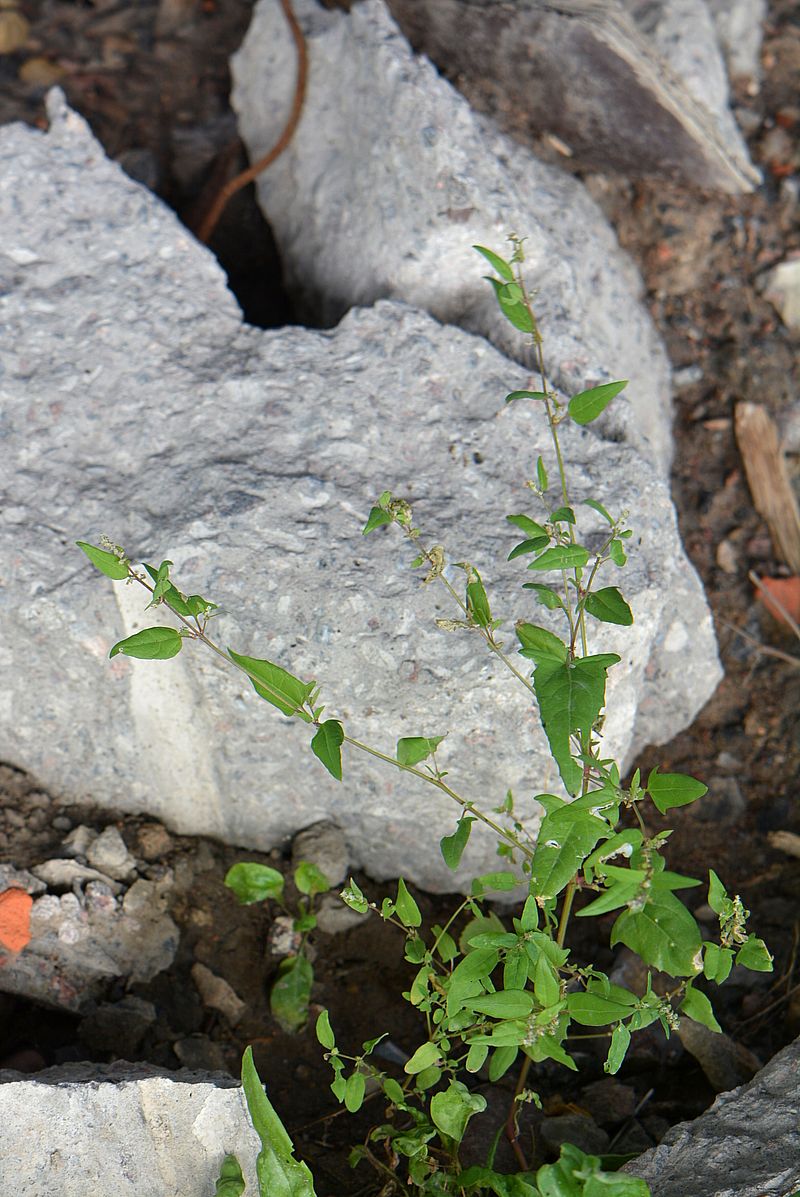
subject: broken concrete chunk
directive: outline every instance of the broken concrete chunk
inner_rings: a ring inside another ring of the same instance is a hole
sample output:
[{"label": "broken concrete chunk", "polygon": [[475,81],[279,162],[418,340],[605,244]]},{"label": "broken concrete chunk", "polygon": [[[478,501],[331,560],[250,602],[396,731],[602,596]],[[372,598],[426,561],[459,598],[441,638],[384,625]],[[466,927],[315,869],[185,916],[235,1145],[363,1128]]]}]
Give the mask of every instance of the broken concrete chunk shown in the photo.
[{"label": "broken concrete chunk", "polygon": [[501,0],[388,0],[390,9],[412,42],[462,87],[474,103],[488,110],[507,129],[556,136],[585,168],[634,176],[656,175],[728,192],[750,191],[760,180],[729,111],[727,81],[713,22],[703,0],[520,0],[512,6]]},{"label": "broken concrete chunk", "polygon": [[[608,411],[611,439],[628,442],[664,470],[672,454],[668,368],[664,350],[641,301],[642,283],[602,213],[579,182],[542,163],[476,113],[424,58],[415,56],[380,0],[365,0],[348,14],[323,11],[314,0],[298,0],[295,7],[306,36],[311,71],[301,121],[286,152],[257,180],[258,198],[279,244],[287,284],[313,323],[334,324],[351,307],[389,296],[425,309],[441,322],[478,332],[507,354],[532,368],[537,358],[528,341],[506,322],[485,279],[486,267],[471,246],[479,244],[504,253],[509,232],[525,237],[526,277],[532,289],[551,381],[570,394],[611,379],[628,378],[627,401]],[[232,98],[251,157],[257,157],[278,138],[294,86],[294,52],[283,14],[271,0],[261,0],[244,43],[231,63],[235,82]],[[480,44],[494,45],[494,28]]]},{"label": "broken concrete chunk", "polygon": [[85,857],[91,844],[97,837],[98,831],[82,824],[75,827],[62,841],[61,848],[64,856],[72,858],[81,856]]},{"label": "broken concrete chunk", "polygon": [[[344,786],[328,775],[310,750],[308,728],[267,708],[247,682],[194,644],[168,663],[107,656],[112,643],[148,624],[171,620],[161,609],[145,612],[147,594],[100,577],[72,544],[109,531],[136,559],[169,553],[178,584],[225,607],[217,626],[222,642],[322,682],[322,697],[351,734],[390,751],[400,736],[445,735],[443,764],[468,795],[499,804],[507,790],[535,795],[556,782],[546,741],[526,691],[491,667],[472,636],[441,631],[434,620],[459,613],[408,572],[403,544],[381,531],[365,540],[361,531],[373,501],[386,488],[412,501],[416,521],[453,562],[471,560],[481,570],[499,619],[540,618],[519,586],[526,574],[509,556],[507,513],[538,510],[524,483],[539,452],[552,464],[548,429],[534,405],[504,405],[508,391],[528,387],[528,372],[479,338],[395,301],[355,310],[334,330],[244,328],[218,268],[162,205],[110,164],[80,118],[56,106],[51,134],[17,125],[0,129],[0,227],[11,245],[26,239],[41,260],[19,268],[0,255],[0,391],[7,430],[7,503],[0,515],[0,558],[19,559],[14,581],[2,590],[7,707],[0,711],[0,758],[30,771],[67,801],[89,793],[109,812],[143,812],[182,832],[267,851],[323,819],[342,827],[353,865],[379,878],[402,875],[425,889],[453,888],[496,866],[495,840],[475,830],[458,874],[443,865],[437,841],[454,830],[459,807],[346,745]],[[624,663],[611,672],[606,745],[626,762],[640,746],[674,737],[708,698],[720,676],[710,616],[696,575],[682,550],[667,481],[628,441],[608,441],[599,427],[564,424],[562,441],[577,505],[586,496],[631,514],[635,548],[622,584],[636,620],[632,629],[597,628],[594,651],[624,650]],[[590,311],[605,305],[610,339],[631,333],[627,354],[653,367],[651,335],[606,225],[599,248],[585,250],[578,217],[598,218],[573,182],[549,171],[553,229],[565,223],[555,197],[577,202],[571,266],[561,261],[562,241],[553,233],[551,265],[565,304],[577,290],[582,258],[594,276],[580,284],[594,349],[581,348],[580,319],[570,345],[594,362],[605,335]],[[124,951],[132,950],[141,925],[150,969],[168,956],[162,892],[139,878],[121,899],[86,888],[86,904],[60,913],[79,957],[83,914],[129,928]],[[469,110],[449,89],[435,129],[452,166],[460,130],[468,137],[459,172],[480,147]],[[450,246],[463,246],[478,290],[485,288],[466,226],[452,225]],[[130,975],[133,964],[125,953],[105,963],[106,975]],[[583,507],[580,534],[597,537],[602,520]],[[405,48],[390,70],[418,70]],[[31,390],[56,397],[31,413]],[[51,715],[46,739],[41,732],[42,694]],[[522,812],[533,833],[539,813],[532,803]],[[404,109],[409,125],[425,142],[416,116]],[[84,744],[103,742],[109,750],[86,754]],[[518,195],[530,209],[545,198]],[[427,65],[420,85],[436,77]]]},{"label": "broken concrete chunk", "polygon": [[222,978],[216,975],[202,963],[197,962],[192,966],[191,975],[202,1001],[204,1005],[219,1012],[234,1026],[239,1022],[246,1009],[246,1004],[235,992],[231,985]]},{"label": "broken concrete chunk", "polygon": [[32,868],[31,872],[52,890],[59,891],[71,890],[82,887],[89,881],[99,882],[106,886],[109,892],[114,895],[120,894],[123,887],[98,870],[69,859],[52,859]]},{"label": "broken concrete chunk", "polygon": [[758,82],[762,75],[761,52],[764,22],[767,16],[767,0],[707,0],[715,24],[722,49],[727,61],[729,73],[734,78],[743,76]]},{"label": "broken concrete chunk", "polygon": [[86,853],[89,864],[118,881],[131,881],[136,875],[136,863],[117,828],[109,825],[89,846]]},{"label": "broken concrete chunk", "polygon": [[776,309],[785,325],[792,330],[800,330],[800,256],[782,261],[761,279],[761,288],[765,296]]},{"label": "broken concrete chunk", "polygon": [[341,884],[349,874],[350,864],[346,840],[342,831],[336,824],[328,821],[321,821],[299,832],[294,838],[292,845],[292,867],[296,868],[301,861],[307,861],[315,865],[324,875],[332,888]]}]

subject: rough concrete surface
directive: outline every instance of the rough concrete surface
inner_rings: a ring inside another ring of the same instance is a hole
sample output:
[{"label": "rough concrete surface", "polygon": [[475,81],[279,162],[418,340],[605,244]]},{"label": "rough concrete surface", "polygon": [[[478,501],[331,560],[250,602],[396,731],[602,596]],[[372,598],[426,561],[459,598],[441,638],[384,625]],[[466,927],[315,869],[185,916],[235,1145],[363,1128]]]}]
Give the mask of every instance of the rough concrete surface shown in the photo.
[{"label": "rough concrete surface", "polygon": [[[417,782],[351,750],[345,753],[345,782],[335,782],[309,751],[309,732],[257,699],[246,679],[194,644],[170,661],[107,660],[114,641],[168,617],[144,610],[145,592],[100,576],[73,545],[108,534],[139,560],[173,559],[178,585],[221,604],[225,614],[211,625],[222,645],[272,660],[321,685],[328,716],[341,716],[349,733],[392,753],[398,736],[452,732],[439,755],[452,783],[496,806],[511,786],[525,812],[536,818],[530,797],[557,784],[527,692],[488,661],[476,636],[439,631],[433,618],[459,615],[442,589],[420,586],[401,540],[382,529],[365,541],[360,532],[371,503],[385,487],[410,499],[431,542],[445,542],[450,561],[472,560],[482,571],[497,613],[510,620],[542,617],[520,588],[525,567],[504,561],[516,538],[504,515],[537,508],[525,484],[539,452],[552,456],[542,415],[533,404],[503,405],[506,391],[526,385],[526,373],[482,340],[393,302],[353,312],[332,332],[243,328],[217,268],[162,206],[105,159],[81,120],[55,103],[50,134],[14,125],[1,131],[0,223],[3,228],[0,388],[7,460],[16,464],[4,479],[0,556],[13,565],[0,596],[5,687],[0,698],[0,757],[33,773],[53,793],[159,817],[174,829],[263,849],[324,818],[343,828],[354,861],[379,878],[403,873],[425,887],[446,887],[495,861],[493,843],[479,837],[455,879],[439,859],[438,839],[453,828],[458,810]],[[632,514],[631,564],[622,586],[637,616],[632,631],[592,630],[592,646],[624,652],[606,725],[609,746],[627,760],[639,745],[671,738],[708,698],[720,676],[710,619],[698,579],[681,550],[667,484],[633,448],[569,424],[562,433],[576,501],[589,495]],[[585,508],[580,523],[591,544],[599,534],[600,519]]]},{"label": "rough concrete surface", "polygon": [[[491,120],[477,115],[426,59],[414,55],[381,0],[367,0],[347,14],[322,9],[316,0],[299,0],[295,7],[306,36],[310,67],[302,117],[288,149],[257,181],[259,201],[279,244],[287,284],[313,319],[332,325],[352,306],[391,296],[428,311],[440,321],[481,333],[504,352],[530,364],[535,355],[501,315],[471,246],[478,243],[504,252],[509,232],[526,237],[526,276],[535,294],[548,368],[556,384],[570,393],[612,378],[628,378],[634,422],[618,432],[664,469],[671,458],[669,375],[665,352],[641,301],[641,281],[631,262],[620,250],[610,226],[581,183],[538,161],[529,151],[500,134]],[[295,60],[291,38],[279,5],[263,0],[256,7],[248,36],[231,64],[235,83],[231,100],[253,160],[273,145],[282,129],[294,91]]]},{"label": "rough concrete surface", "polygon": [[793,1197],[800,1188],[800,1039],[779,1053],[748,1085],[720,1095],[706,1113],[691,1123],[683,1123],[669,1130],[662,1143],[623,1169],[647,1180],[655,1197]]},{"label": "rough concrete surface", "polygon": [[[49,1070],[36,1079],[21,1078],[18,1074],[0,1073],[0,1192],[17,1197],[203,1197],[212,1193],[225,1154],[236,1153],[247,1181],[247,1193],[258,1193],[254,1163],[261,1145],[249,1121],[241,1088],[220,1086],[219,1078],[174,1074],[108,1082],[95,1070],[73,1071],[72,1075],[86,1079],[58,1081]],[[137,1071],[126,1066],[116,1069],[120,1076]]]}]

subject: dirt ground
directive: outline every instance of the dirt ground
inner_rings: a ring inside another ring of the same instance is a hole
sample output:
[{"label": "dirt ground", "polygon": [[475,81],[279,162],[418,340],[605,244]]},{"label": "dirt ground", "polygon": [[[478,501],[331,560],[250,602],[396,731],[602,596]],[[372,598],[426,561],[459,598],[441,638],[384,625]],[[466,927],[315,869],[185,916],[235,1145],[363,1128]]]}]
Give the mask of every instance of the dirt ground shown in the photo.
[{"label": "dirt ground", "polygon": [[[710,863],[753,912],[752,924],[775,954],[775,974],[730,984],[719,991],[718,1015],[730,1037],[764,1061],[800,1032],[800,869],[769,837],[778,830],[800,833],[800,668],[760,650],[766,644],[800,658],[800,647],[756,603],[747,571],[785,576],[764,524],[753,508],[734,434],[733,410],[741,399],[763,404],[779,419],[798,401],[798,344],[759,289],[764,271],[800,246],[800,16],[792,0],[773,0],[764,38],[764,81],[757,95],[739,87],[735,99],[753,159],[764,172],[764,185],[750,197],[720,197],[661,182],[636,183],[594,176],[587,181],[644,276],[649,307],[664,339],[676,374],[674,493],[685,547],[702,577],[716,622],[726,679],[691,728],[641,762],[693,773],[711,785],[709,798],[676,817],[671,852],[682,872],[702,877]],[[243,160],[228,102],[227,58],[244,36],[252,6],[249,0],[154,0],[130,5],[106,0],[20,0],[31,31],[24,46],[0,57],[0,124],[19,119],[42,126],[45,88],[57,81],[112,155],[187,219]],[[222,883],[227,867],[244,856],[282,867],[281,853],[261,858],[244,850],[170,836],[151,868],[180,871],[183,881],[171,912],[182,932],[173,968],[133,992],[154,1002],[159,1014],[135,1055],[171,1069],[180,1066],[174,1044],[191,1039],[196,1063],[237,1072],[244,1045],[252,1042],[272,1099],[318,1178],[318,1193],[369,1192],[371,1176],[348,1170],[346,1152],[381,1115],[367,1107],[357,1119],[336,1115],[329,1078],[311,1029],[292,1036],[281,1032],[268,1012],[267,990],[276,965],[264,951],[271,915],[263,906],[240,908]],[[410,981],[394,932],[375,920],[368,927],[317,940],[315,1004],[328,1007],[340,1041],[352,1046],[387,1029],[400,1050],[414,1043],[417,1016],[398,996]],[[636,1120],[627,1104],[609,1127],[617,1150],[642,1150],[657,1141],[670,1123],[697,1115],[714,1097],[700,1066],[676,1038],[641,1034],[619,1080],[644,1104]],[[263,327],[292,320],[292,307],[282,290],[276,249],[249,192],[234,201],[212,242],[249,319]],[[111,1060],[116,1052],[86,1043],[77,1016],[45,1011],[0,993],[0,1065],[28,1070],[77,1059]],[[65,807],[16,770],[0,767],[0,859],[24,867],[57,847],[53,816],[103,826],[109,820],[91,809]],[[198,960],[226,979],[247,1005],[236,1028],[203,1007],[189,972]],[[560,1071],[543,1068],[535,1081],[550,1114],[592,1107],[591,1093]],[[143,819],[127,819],[117,824],[135,854]],[[433,918],[451,909],[447,899],[419,897]],[[585,1082],[602,1079],[601,1060],[587,1053]],[[602,966],[595,943],[576,941],[575,951]],[[360,878],[372,898],[390,890]],[[702,905],[703,891],[689,891],[689,905]],[[122,997],[121,984],[107,998]]]}]

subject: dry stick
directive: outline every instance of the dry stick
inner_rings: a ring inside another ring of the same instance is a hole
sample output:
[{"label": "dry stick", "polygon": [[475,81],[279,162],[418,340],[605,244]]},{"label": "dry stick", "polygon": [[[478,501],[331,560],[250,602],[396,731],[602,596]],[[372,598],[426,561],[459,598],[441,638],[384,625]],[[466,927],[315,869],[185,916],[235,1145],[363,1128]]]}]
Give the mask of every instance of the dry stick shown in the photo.
[{"label": "dry stick", "polygon": [[292,8],[291,0],[279,0],[294,40],[297,54],[297,70],[295,90],[290,114],[280,138],[266,154],[223,186],[214,199],[209,210],[199,223],[196,233],[198,240],[204,244],[208,242],[227,204],[234,194],[250,183],[277,159],[290,143],[298,125],[304,102],[308,73],[308,57],[305,39]]},{"label": "dry stick", "polygon": [[800,574],[800,509],[790,479],[776,424],[764,406],[750,403],[739,403],[735,410],[735,433],[755,508],[767,522],[776,552],[787,563],[794,574]]}]

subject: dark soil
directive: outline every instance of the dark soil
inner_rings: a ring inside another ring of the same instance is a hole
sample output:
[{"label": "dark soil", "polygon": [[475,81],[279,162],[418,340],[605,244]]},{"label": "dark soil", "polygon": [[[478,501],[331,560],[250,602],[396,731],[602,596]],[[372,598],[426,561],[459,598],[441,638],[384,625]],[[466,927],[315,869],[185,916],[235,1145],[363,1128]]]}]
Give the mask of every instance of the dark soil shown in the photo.
[{"label": "dark soil", "polygon": [[[682,872],[703,878],[710,863],[733,892],[740,892],[775,957],[775,974],[735,977],[714,1000],[727,1034],[764,1061],[800,1032],[800,874],[796,861],[771,843],[774,831],[800,832],[797,780],[800,775],[800,668],[763,653],[758,645],[772,645],[800,658],[800,644],[786,638],[755,601],[747,573],[786,574],[748,492],[733,430],[733,406],[743,398],[764,404],[779,418],[798,396],[798,346],[758,287],[763,271],[799,247],[800,20],[793,0],[773,0],[764,45],[765,78],[759,94],[737,93],[736,104],[765,184],[750,197],[720,197],[661,182],[636,183],[594,176],[587,181],[643,273],[650,305],[677,374],[674,491],[684,543],[703,580],[716,620],[726,678],[691,728],[641,763],[689,772],[710,782],[709,798],[677,816],[669,853]],[[24,48],[0,58],[0,123],[19,119],[43,126],[43,91],[57,81],[112,155],[188,220],[244,161],[228,103],[227,60],[247,29],[250,0],[169,0],[127,4],[22,0],[32,31]],[[318,1194],[368,1191],[371,1175],[347,1169],[347,1151],[383,1113],[370,1101],[356,1120],[339,1114],[327,1087],[330,1078],[311,1029],[291,1037],[280,1030],[269,1012],[268,989],[277,964],[264,951],[273,912],[264,906],[240,908],[222,882],[228,866],[244,856],[282,867],[281,853],[259,858],[247,850],[173,836],[152,870],[172,869],[178,879],[172,913],[182,932],[178,955],[170,971],[132,991],[154,1002],[159,1013],[135,1057],[174,1069],[181,1064],[174,1045],[189,1040],[194,1062],[237,1072],[243,1048],[251,1042],[273,1101],[318,1179]],[[343,935],[316,938],[314,1005],[328,1007],[341,1044],[350,1049],[386,1030],[399,1050],[414,1050],[418,1018],[400,996],[410,977],[396,932],[374,920]],[[631,1088],[608,1126],[617,1150],[642,1150],[658,1140],[670,1123],[698,1115],[713,1099],[713,1088],[678,1039],[648,1032],[638,1036],[619,1080]],[[251,195],[244,191],[230,208],[212,241],[249,320],[264,327],[292,321],[274,245]],[[29,1071],[74,1059],[112,1060],[116,1052],[94,1048],[80,1019],[0,995],[0,1065]],[[14,769],[0,770],[0,858],[23,868],[53,851],[64,834],[51,826],[55,816],[103,827],[109,818],[89,809],[65,808]],[[226,979],[248,1006],[236,1028],[203,1007],[189,972],[196,960]],[[542,1068],[533,1080],[551,1115],[594,1107],[598,1102],[564,1070]],[[609,957],[578,919],[572,939],[577,957],[610,968]],[[583,1085],[602,1079],[602,1059],[589,1040],[578,1044]],[[449,913],[451,900],[418,896],[425,915],[436,921]],[[117,823],[134,854],[142,818]],[[494,1114],[502,1122],[515,1078],[509,1078]],[[361,878],[371,898],[391,891]],[[691,907],[702,906],[705,890],[687,891]],[[122,983],[106,996],[113,1001],[126,991]],[[529,1126],[522,1141],[532,1151]]]}]

